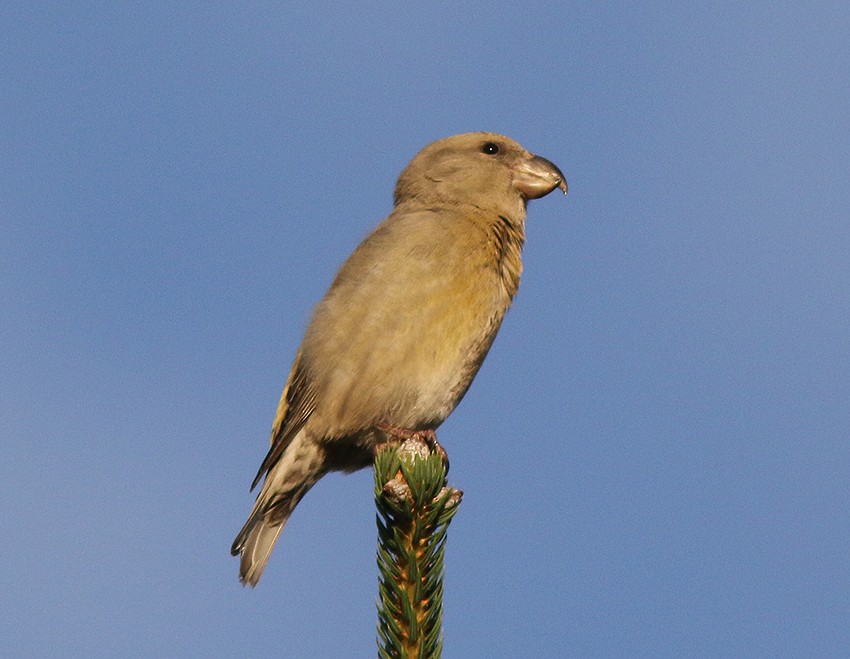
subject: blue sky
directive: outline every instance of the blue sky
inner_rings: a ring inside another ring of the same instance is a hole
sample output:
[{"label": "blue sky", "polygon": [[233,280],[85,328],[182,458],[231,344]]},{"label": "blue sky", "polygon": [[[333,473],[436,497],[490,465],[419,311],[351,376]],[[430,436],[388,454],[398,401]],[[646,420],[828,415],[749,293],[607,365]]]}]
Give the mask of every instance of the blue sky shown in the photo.
[{"label": "blue sky", "polygon": [[4,656],[374,657],[377,586],[371,472],[327,477],[299,505],[257,590],[241,588],[229,546],[251,507],[248,486],[264,454],[276,402],[311,308],[354,245],[389,211],[395,177],[418,149],[436,138],[471,130],[501,131],[561,166],[571,193],[531,202],[522,288],[486,363],[465,400],[439,433],[453,464],[449,480],[466,495],[449,533],[445,605],[445,657],[836,656],[850,646],[850,113],[850,10],[845,3],[538,3],[399,6],[384,2],[354,9],[342,3],[6,3],[0,9],[0,417],[0,549],[7,563],[0,579],[0,641]]}]

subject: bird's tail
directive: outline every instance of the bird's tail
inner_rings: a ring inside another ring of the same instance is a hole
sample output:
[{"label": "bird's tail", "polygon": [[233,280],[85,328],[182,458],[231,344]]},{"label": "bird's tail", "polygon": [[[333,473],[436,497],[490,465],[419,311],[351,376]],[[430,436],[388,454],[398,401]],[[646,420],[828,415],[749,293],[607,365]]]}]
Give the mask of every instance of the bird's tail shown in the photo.
[{"label": "bird's tail", "polygon": [[307,492],[324,473],[323,453],[303,432],[298,434],[279,460],[268,473],[248,520],[236,537],[231,548],[231,555],[241,555],[240,566],[240,580],[243,585],[250,584],[253,588],[258,583],[280,534],[296,506]]},{"label": "bird's tail", "polygon": [[277,500],[274,504],[268,504],[259,497],[249,518],[237,536],[231,548],[232,556],[241,555],[240,568],[240,581],[253,587],[257,585],[279,536],[301,496]]}]

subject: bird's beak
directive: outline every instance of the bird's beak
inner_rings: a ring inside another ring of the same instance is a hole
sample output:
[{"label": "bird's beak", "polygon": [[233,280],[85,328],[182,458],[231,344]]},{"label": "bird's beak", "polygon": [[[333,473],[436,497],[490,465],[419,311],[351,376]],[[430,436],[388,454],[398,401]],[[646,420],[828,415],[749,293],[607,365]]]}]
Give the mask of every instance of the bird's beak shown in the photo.
[{"label": "bird's beak", "polygon": [[563,174],[557,166],[545,158],[538,156],[532,156],[521,161],[514,169],[513,183],[517,190],[527,198],[532,199],[543,197],[558,187],[566,194],[568,189],[567,183]]}]

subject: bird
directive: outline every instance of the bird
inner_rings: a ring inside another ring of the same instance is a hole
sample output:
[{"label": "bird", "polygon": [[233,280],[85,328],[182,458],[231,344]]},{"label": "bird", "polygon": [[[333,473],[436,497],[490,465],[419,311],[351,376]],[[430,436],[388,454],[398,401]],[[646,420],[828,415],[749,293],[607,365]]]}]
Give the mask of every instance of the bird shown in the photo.
[{"label": "bird", "polygon": [[280,534],[299,501],[322,476],[333,471],[351,472],[371,465],[378,447],[407,433],[433,433],[461,401],[486,356],[520,285],[527,202],[559,189],[567,194],[567,181],[555,163],[531,153],[509,137],[487,132],[470,132],[428,143],[409,163],[396,182],[391,213],[359,245],[340,268],[324,298],[315,307],[282,392],[272,426],[270,447],[251,486],[251,492],[263,481],[252,510],[230,551],[240,558],[240,582],[256,587]]}]

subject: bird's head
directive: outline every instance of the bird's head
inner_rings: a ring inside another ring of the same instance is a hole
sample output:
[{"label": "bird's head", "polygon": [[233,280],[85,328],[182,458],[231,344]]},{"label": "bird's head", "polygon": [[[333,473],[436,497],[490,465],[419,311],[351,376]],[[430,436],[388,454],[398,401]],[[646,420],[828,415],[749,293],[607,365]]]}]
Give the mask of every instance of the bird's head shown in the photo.
[{"label": "bird's head", "polygon": [[512,139],[495,133],[476,132],[457,135],[431,143],[416,155],[399,177],[394,196],[396,205],[411,200],[426,204],[462,203],[475,205],[483,209],[495,207],[502,211],[518,206],[523,210],[528,199],[540,198],[559,187],[566,195],[567,184],[564,176],[557,166],[548,160],[530,153]]}]

